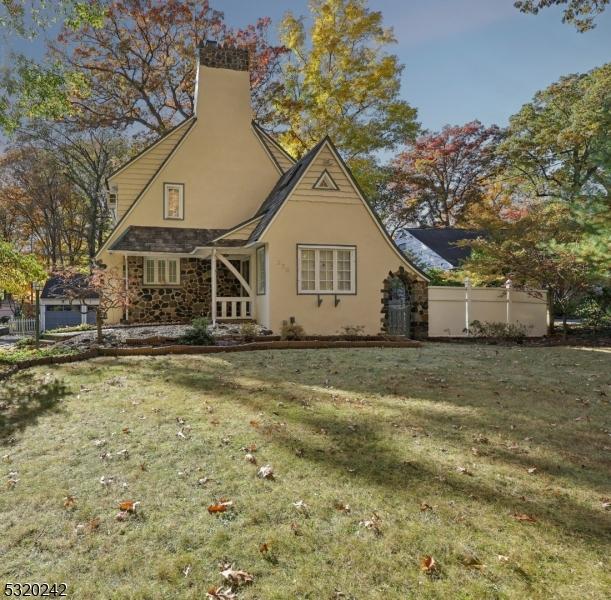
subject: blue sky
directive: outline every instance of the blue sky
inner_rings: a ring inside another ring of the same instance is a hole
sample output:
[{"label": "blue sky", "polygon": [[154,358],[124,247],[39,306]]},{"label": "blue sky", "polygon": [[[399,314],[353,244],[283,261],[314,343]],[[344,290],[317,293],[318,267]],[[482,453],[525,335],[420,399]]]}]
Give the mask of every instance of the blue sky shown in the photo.
[{"label": "blue sky", "polygon": [[[477,118],[487,124],[505,125],[508,118],[533,96],[534,92],[545,87],[563,74],[586,71],[611,60],[611,8],[597,20],[597,29],[584,34],[577,33],[573,27],[561,24],[561,11],[555,8],[542,11],[538,16],[523,15],[513,7],[513,0],[369,0],[369,8],[382,11],[386,25],[393,27],[398,43],[391,48],[405,66],[402,81],[402,95],[419,111],[419,120],[426,129],[438,129],[447,123],[460,124]],[[288,9],[298,15],[307,13],[307,0],[210,0],[213,6],[225,12],[227,23],[233,26],[242,26],[255,21],[258,16],[270,16],[273,20],[272,30],[275,37],[277,24]],[[41,41],[31,45],[19,43],[20,49],[27,48],[35,54],[42,50]],[[6,52],[2,52],[2,63],[6,63]]]}]

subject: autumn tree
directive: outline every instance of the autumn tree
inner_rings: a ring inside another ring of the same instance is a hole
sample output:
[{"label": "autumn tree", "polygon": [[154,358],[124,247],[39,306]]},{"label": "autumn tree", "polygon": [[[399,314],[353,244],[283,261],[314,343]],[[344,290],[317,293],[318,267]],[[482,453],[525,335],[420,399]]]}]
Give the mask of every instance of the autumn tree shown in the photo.
[{"label": "autumn tree", "polygon": [[500,275],[510,278],[516,287],[543,288],[549,291],[551,322],[552,331],[554,308],[558,309],[563,319],[565,331],[568,316],[579,300],[592,291],[594,284],[605,284],[608,275],[604,264],[583,260],[581,231],[572,218],[568,207],[560,202],[540,201],[517,213],[517,218],[499,220],[496,227],[489,228],[487,236],[470,242],[472,252],[463,269],[481,278],[489,275],[496,279]]},{"label": "autumn tree", "polygon": [[[103,333],[102,328],[108,317],[109,312],[113,310],[124,310],[129,306],[130,300],[123,273],[118,269],[96,264],[86,273],[77,268],[68,268],[60,270],[54,273],[58,286],[68,301],[88,305],[96,305],[96,318],[97,340],[98,344],[103,343]],[[92,302],[95,298],[96,302]]]},{"label": "autumn tree", "polygon": [[391,149],[414,136],[417,130],[415,109],[400,98],[400,77],[402,69],[396,56],[387,52],[387,48],[395,41],[392,30],[383,26],[381,12],[368,10],[366,0],[310,0],[311,28],[307,29],[305,20],[287,12],[280,26],[280,40],[290,52],[283,62],[282,70],[284,87],[276,92],[271,101],[274,108],[268,125],[280,132],[281,143],[295,156],[301,156],[328,133],[353,168],[357,159],[368,159],[377,151]]},{"label": "autumn tree", "polygon": [[398,209],[403,220],[417,222],[423,225],[446,227],[460,225],[467,214],[483,202],[492,179],[498,172],[501,165],[496,149],[503,132],[496,126],[486,127],[477,121],[460,126],[446,126],[440,133],[428,133],[420,137],[394,160],[394,191],[401,196],[402,202]]},{"label": "autumn tree", "polygon": [[260,113],[268,109],[262,101],[270,89],[278,85],[274,77],[283,48],[268,44],[266,38],[271,19],[263,18],[245,29],[233,30],[225,24],[223,13],[211,8],[207,0],[126,0],[110,2],[102,25],[98,27],[86,23],[79,29],[64,27],[52,49],[53,56],[69,69],[82,74],[86,80],[87,93],[73,98],[79,122],[88,125],[122,127],[135,126],[146,137],[157,136],[193,113],[196,51],[198,45],[207,38],[247,48],[251,51],[251,80],[255,110]]},{"label": "autumn tree", "polygon": [[[16,53],[12,58],[12,68],[0,77],[0,128],[9,133],[13,132],[21,123],[24,118],[60,118],[72,112],[71,98],[84,87],[84,80],[80,74],[55,61],[37,62],[20,53]],[[55,0],[51,3],[47,0],[2,0],[0,4],[0,33],[4,34],[4,46],[8,49],[11,37],[32,40],[59,23],[63,23],[66,28],[77,30],[85,24],[92,27],[100,27],[107,0]]]},{"label": "autumn tree", "polygon": [[32,282],[40,282],[46,280],[46,271],[35,255],[23,253],[23,251],[4,240],[0,239],[0,291],[10,294],[15,299],[19,300],[24,298],[29,294]]},{"label": "autumn tree", "polygon": [[516,0],[513,5],[523,13],[538,14],[540,10],[554,6],[564,6],[562,22],[574,25],[578,31],[583,32],[593,29],[596,26],[594,22],[596,17],[604,11],[609,3],[609,0]]},{"label": "autumn tree", "polygon": [[23,146],[10,149],[2,158],[0,165],[2,186],[0,190],[3,201],[11,204],[29,238],[31,248],[44,259],[49,267],[76,264],[81,261],[85,247],[86,233],[88,225],[87,205],[64,175],[51,154],[33,147]]},{"label": "autumn tree", "polygon": [[87,226],[86,231],[86,239],[88,256],[91,261],[103,243],[105,234],[112,225],[106,201],[107,191],[107,180],[111,173],[128,155],[129,147],[126,139],[111,129],[92,128],[81,130],[72,125],[61,122],[30,122],[28,128],[20,131],[15,144],[27,146],[52,157],[56,167],[86,203]]}]

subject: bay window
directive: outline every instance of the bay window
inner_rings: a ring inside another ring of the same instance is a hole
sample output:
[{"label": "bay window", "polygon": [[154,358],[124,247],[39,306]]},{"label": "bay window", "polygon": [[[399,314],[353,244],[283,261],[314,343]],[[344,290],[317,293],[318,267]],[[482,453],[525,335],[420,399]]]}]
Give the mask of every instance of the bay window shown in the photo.
[{"label": "bay window", "polygon": [[356,246],[328,246],[298,245],[298,294],[356,294]]},{"label": "bay window", "polygon": [[153,258],[145,257],[144,262],[144,272],[143,283],[146,285],[178,285],[180,282],[180,259]]}]

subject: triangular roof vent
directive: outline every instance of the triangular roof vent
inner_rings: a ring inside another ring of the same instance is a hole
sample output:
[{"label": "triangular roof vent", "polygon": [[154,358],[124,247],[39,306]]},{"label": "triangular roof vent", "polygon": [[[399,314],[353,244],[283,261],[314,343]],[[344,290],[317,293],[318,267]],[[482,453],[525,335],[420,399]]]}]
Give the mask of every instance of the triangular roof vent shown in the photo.
[{"label": "triangular roof vent", "polygon": [[313,184],[313,189],[325,190],[330,191],[334,191],[339,190],[339,188],[327,170],[325,169],[320,176],[314,185]]}]

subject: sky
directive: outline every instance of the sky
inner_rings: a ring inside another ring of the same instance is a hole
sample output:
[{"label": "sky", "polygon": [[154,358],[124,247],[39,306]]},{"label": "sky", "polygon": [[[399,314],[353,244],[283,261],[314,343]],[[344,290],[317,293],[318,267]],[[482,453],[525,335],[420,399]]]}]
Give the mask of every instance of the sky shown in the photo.
[{"label": "sky", "polygon": [[[536,16],[523,14],[513,7],[513,0],[369,0],[369,8],[382,12],[385,25],[393,28],[397,43],[388,49],[397,55],[404,66],[401,95],[418,110],[419,120],[424,128],[436,131],[446,124],[460,124],[477,119],[488,125],[494,123],[504,126],[512,115],[539,90],[566,74],[586,71],[611,60],[611,7],[597,21],[597,29],[580,35],[572,26],[561,23],[562,11],[558,8],[545,9]],[[307,0],[211,0],[212,6],[225,12],[226,22],[233,27],[244,26],[262,16],[272,17],[272,42],[276,36],[277,24],[288,9],[297,15],[307,15]],[[16,46],[32,55],[42,54],[43,43],[39,40]],[[6,46],[2,49],[0,40],[0,62],[7,64]]]}]

